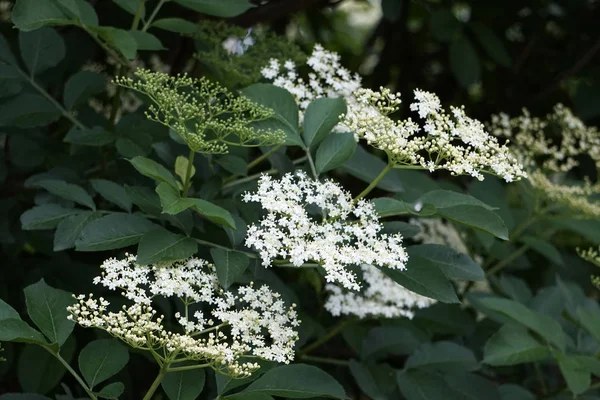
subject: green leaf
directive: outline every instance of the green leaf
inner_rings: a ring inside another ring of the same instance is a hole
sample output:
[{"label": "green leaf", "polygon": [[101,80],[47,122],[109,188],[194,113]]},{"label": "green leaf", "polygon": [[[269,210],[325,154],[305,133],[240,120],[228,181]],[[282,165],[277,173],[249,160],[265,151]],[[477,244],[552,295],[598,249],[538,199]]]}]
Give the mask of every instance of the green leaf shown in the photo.
[{"label": "green leaf", "polygon": [[[354,177],[368,183],[372,182],[386,166],[386,163],[377,157],[365,150],[363,146],[357,145],[356,149],[351,158],[342,165],[342,170]],[[404,187],[398,174],[398,170],[392,170],[377,184],[377,188],[395,193],[404,191]]]},{"label": "green leaf", "polygon": [[98,397],[107,399],[111,399],[118,400],[124,391],[125,387],[122,382],[113,382],[103,387],[100,391],[96,393]]},{"label": "green leaf", "polygon": [[[130,14],[134,16],[137,14],[140,3],[140,1],[138,0],[113,0],[114,4],[115,3],[121,8]],[[142,3],[143,10],[142,11],[142,16],[141,14],[142,19],[145,18],[146,13],[145,4]]]},{"label": "green leaf", "polygon": [[90,223],[102,217],[102,213],[90,211],[86,211],[68,217],[60,221],[55,232],[53,250],[56,251],[60,251],[75,247],[74,246],[76,241],[85,227]]},{"label": "green leaf", "polygon": [[90,208],[94,211],[96,208],[95,203],[89,194],[82,187],[59,180],[49,179],[51,180],[43,180],[35,182],[34,187],[39,187],[44,189],[54,195]]},{"label": "green leaf", "polygon": [[20,319],[19,313],[11,306],[7,303],[0,299],[0,321],[7,319]]},{"label": "green leaf", "polygon": [[144,234],[158,227],[146,219],[142,217],[135,215],[123,213],[113,213],[96,220],[87,225],[83,230],[79,238],[75,243],[77,251],[97,251],[117,249],[129,246],[138,243]]},{"label": "green leaf", "polygon": [[24,290],[28,314],[35,324],[49,340],[52,343],[57,343],[62,346],[74,328],[75,323],[67,319],[69,314],[66,308],[74,303],[72,296],[67,292],[48,286],[42,278],[38,283],[27,286]]},{"label": "green leaf", "polygon": [[561,255],[557,248],[548,241],[538,238],[531,236],[526,236],[519,239],[522,243],[526,244],[541,255],[557,265],[564,265],[564,263]]},{"label": "green leaf", "polygon": [[19,41],[22,58],[32,77],[58,65],[64,58],[66,54],[66,49],[65,44],[61,36],[52,28],[45,27],[29,32],[20,32],[19,37]]},{"label": "green leaf", "polygon": [[508,297],[513,299],[521,303],[526,304],[532,298],[532,294],[531,290],[525,281],[510,275],[502,274],[499,279],[497,283],[500,290],[504,294]]},{"label": "green leaf", "polygon": [[139,173],[152,179],[159,183],[163,182],[167,184],[177,191],[178,188],[177,183],[174,177],[165,167],[158,163],[150,159],[143,157],[135,157],[129,161]]},{"label": "green leaf", "polygon": [[419,199],[419,201],[425,204],[431,204],[440,209],[466,205],[476,206],[484,208],[488,210],[495,210],[495,208],[483,202],[472,196],[454,191],[450,190],[433,190],[422,195]]},{"label": "green leaf", "polygon": [[407,355],[413,352],[417,347],[428,339],[424,333],[413,327],[380,326],[370,329],[367,335],[362,342],[362,347],[361,358],[366,360],[376,359],[382,357],[386,357],[390,355]]},{"label": "green leaf", "polygon": [[130,30],[129,33],[134,39],[136,41],[138,50],[148,50],[153,51],[164,50],[165,48],[161,42],[157,37],[150,33],[141,31],[136,31]]},{"label": "green leaf", "polygon": [[79,354],[78,362],[79,368],[83,377],[91,389],[118,373],[129,362],[129,354],[127,348],[116,339],[98,339],[87,344]]},{"label": "green leaf", "polygon": [[53,400],[43,395],[42,395],[31,393],[8,393],[1,396],[0,395],[0,400]]},{"label": "green leaf", "polygon": [[455,39],[450,46],[450,66],[453,73],[460,85],[466,88],[480,81],[481,77],[481,68],[479,58],[470,40],[466,36],[462,35]]},{"label": "green leaf", "polygon": [[208,15],[227,18],[234,17],[245,12],[254,6],[247,0],[230,0],[226,1],[218,0],[175,0],[175,2],[183,6]]},{"label": "green leaf", "polygon": [[316,367],[304,364],[293,364],[291,365],[280,366],[270,370],[247,387],[242,393],[247,393],[258,392],[269,395],[291,398],[301,398],[324,397],[342,399],[346,399],[347,397],[342,386],[332,377],[327,373]]},{"label": "green leaf", "polygon": [[[46,394],[56,387],[63,378],[66,372],[65,368],[55,356],[43,348],[36,345],[29,345],[24,347],[19,356],[17,366],[17,371],[19,383],[23,391],[28,392],[34,392]],[[68,340],[61,349],[60,355],[69,363],[74,355],[76,345],[74,340]]]},{"label": "green leaf", "polygon": [[357,144],[352,133],[338,133],[327,136],[319,146],[316,155],[315,163],[317,171],[319,174],[339,167],[351,157],[356,149]]},{"label": "green leaf", "polygon": [[26,211],[21,215],[20,219],[23,230],[36,230],[53,229],[65,218],[72,215],[80,213],[81,210],[65,208],[57,204],[45,204],[40,206],[36,206]]},{"label": "green leaf", "polygon": [[532,393],[528,391],[524,388],[515,384],[504,384],[497,387],[502,397],[502,400],[535,400],[536,398]]},{"label": "green leaf", "polygon": [[411,246],[406,249],[409,256],[407,268],[411,268],[411,257],[418,256],[429,260],[435,262],[444,274],[449,278],[464,280],[481,281],[485,280],[485,274],[480,265],[473,261],[471,257],[446,246],[434,244],[423,244],[421,245]]},{"label": "green leaf", "polygon": [[596,219],[577,219],[563,218],[557,217],[550,219],[551,223],[560,227],[576,233],[586,238],[593,243],[600,243],[600,220]]},{"label": "green leaf", "polygon": [[99,37],[129,60],[131,60],[135,58],[138,47],[137,41],[129,31],[112,27],[104,26],[100,27],[95,27],[91,30],[96,33]]},{"label": "green leaf", "polygon": [[235,229],[235,223],[230,213],[225,209],[207,201],[196,198],[181,198],[178,192],[166,183],[162,183],[157,186],[156,191],[160,198],[161,204],[163,208],[163,212],[169,214],[178,214],[183,211],[191,208],[198,213],[204,216],[215,223],[220,224]]},{"label": "green leaf", "polygon": [[[79,71],[71,76],[66,83],[63,95],[63,100],[67,109],[72,109],[82,104],[95,95],[101,93],[106,90],[107,82],[105,75],[90,71]],[[65,141],[69,141],[65,137]]]},{"label": "green leaf", "polygon": [[499,64],[508,68],[511,66],[511,58],[502,41],[491,29],[479,22],[468,24],[475,34],[475,36],[488,55]]},{"label": "green leaf", "polygon": [[154,21],[151,26],[168,31],[177,33],[186,34],[193,34],[198,30],[198,26],[195,24],[186,20],[178,18],[165,18]]},{"label": "green leaf", "polygon": [[249,258],[245,254],[238,252],[215,248],[212,248],[210,252],[214,262],[219,282],[226,291],[237,279],[243,275],[249,264]]},{"label": "green leaf", "polygon": [[360,388],[362,392],[368,395],[371,399],[376,400],[385,400],[386,398],[384,394],[380,390],[374,378],[369,370],[366,365],[360,363],[353,359],[349,362],[349,368],[352,375],[355,381]]},{"label": "green leaf", "polygon": [[274,117],[256,124],[258,128],[282,129],[286,134],[287,138],[284,144],[305,147],[298,130],[299,123],[298,107],[294,98],[291,93],[284,89],[270,84],[257,83],[242,90],[241,94],[255,102],[271,109],[275,112]]},{"label": "green leaf", "polygon": [[459,301],[454,290],[453,286],[445,274],[441,271],[436,263],[423,257],[415,256],[409,258],[409,265],[406,270],[398,270],[384,267],[379,269],[397,283],[411,291],[446,303],[458,303]]},{"label": "green leaf", "polygon": [[20,128],[34,128],[48,125],[58,120],[61,115],[60,111],[46,98],[37,94],[24,92],[0,104],[0,126],[14,126]]},{"label": "green leaf", "polygon": [[477,375],[463,371],[443,374],[430,371],[418,370],[401,371],[397,375],[397,381],[399,388],[406,400],[478,400],[482,399],[491,400],[500,400],[500,395],[496,387],[486,379]]},{"label": "green leaf", "polygon": [[157,216],[161,214],[162,210],[159,197],[154,190],[144,186],[133,186],[125,185],[125,189],[128,196],[135,205],[139,207],[142,211],[150,215]]},{"label": "green leaf", "polygon": [[510,324],[501,327],[486,343],[484,349],[484,363],[495,366],[501,366],[514,365],[538,361],[542,360],[550,355],[548,348],[541,344],[536,340],[522,327]]},{"label": "green leaf", "polygon": [[432,35],[438,40],[444,42],[448,42],[458,38],[462,28],[462,24],[458,21],[449,8],[440,8],[431,15],[429,26]]},{"label": "green leaf", "polygon": [[383,197],[381,198],[377,198],[372,200],[375,206],[378,215],[382,218],[401,215],[408,215],[431,216],[436,214],[437,210],[433,205],[429,204],[424,205],[420,202],[414,204],[410,204],[403,201],[388,197]]},{"label": "green leaf", "polygon": [[453,400],[457,400],[456,394],[450,392],[448,385],[441,375],[431,372],[416,370],[409,370],[407,371],[399,371],[397,375],[397,382],[400,390],[403,396],[406,400],[440,400],[444,399]]},{"label": "green leaf", "polygon": [[[185,183],[186,179],[187,171],[189,165],[189,161],[187,157],[182,156],[178,156],[176,159],[175,164],[175,172],[177,176],[179,176],[181,183]],[[192,178],[195,175],[196,171],[195,167],[192,164],[190,173]]]},{"label": "green leaf", "polygon": [[198,398],[204,387],[206,377],[203,369],[194,369],[191,370],[168,373],[161,383],[163,389],[170,400],[194,400]]},{"label": "green leaf", "polygon": [[137,142],[129,138],[123,138],[121,137],[117,139],[115,146],[119,154],[123,157],[128,159],[138,157],[143,157],[149,154],[151,150],[150,146],[145,146],[144,143]]},{"label": "green leaf", "polygon": [[303,138],[307,147],[312,148],[316,148],[331,132],[334,127],[339,123],[341,115],[347,113],[347,108],[346,103],[342,97],[336,98],[329,98],[323,97],[312,101],[308,106],[304,114],[303,125]]},{"label": "green leaf", "polygon": [[185,259],[193,255],[197,252],[197,242],[193,239],[185,236],[174,234],[163,228],[158,228],[143,235],[138,246],[137,261],[141,264],[151,264],[159,262],[167,262]]},{"label": "green leaf", "polygon": [[[6,40],[4,36],[0,33],[0,61],[2,61],[9,65],[14,66],[18,66],[18,63],[14,55],[11,50],[9,43]],[[14,10],[12,15],[14,19]]]},{"label": "green leaf", "polygon": [[577,314],[578,322],[595,338],[600,342],[600,310],[596,307],[592,308],[582,307],[578,307],[576,312]]},{"label": "green leaf", "polygon": [[451,191],[441,190],[437,190],[426,193],[418,201],[418,203],[427,204],[431,204],[436,207],[438,215],[450,220],[478,229],[488,232],[501,239],[508,240],[508,230],[499,216],[493,212],[493,208],[471,196]]},{"label": "green leaf", "polygon": [[235,175],[240,176],[246,176],[248,169],[248,165],[246,161],[240,157],[229,155],[230,154],[219,157],[216,161],[216,163],[223,167],[227,171]]},{"label": "green leaf", "polygon": [[490,310],[498,312],[504,315],[530,329],[551,343],[555,345],[562,350],[566,347],[567,338],[559,323],[547,315],[541,314],[530,309],[516,301],[512,300],[495,297],[490,297],[479,299],[480,304]]},{"label": "green leaf", "polygon": [[67,23],[90,27],[99,26],[98,17],[93,6],[86,0],[49,0],[52,2],[71,20]]},{"label": "green leaf", "polygon": [[68,16],[52,1],[26,0],[17,0],[12,11],[11,18],[16,27],[22,31],[31,31],[46,25],[65,25],[71,23]]},{"label": "green leaf", "polygon": [[558,362],[558,365],[570,391],[576,395],[587,391],[591,383],[591,373],[583,367],[576,356],[572,356],[558,352],[553,352]]},{"label": "green leaf", "polygon": [[[0,98],[9,98],[19,94],[23,88],[23,84],[22,77],[17,69],[9,65],[4,64],[0,63]],[[2,45],[0,41],[0,61],[2,61],[2,52],[1,47]]]},{"label": "green leaf", "polygon": [[123,186],[111,181],[102,179],[91,179],[90,182],[92,186],[103,198],[112,203],[118,206],[126,211],[131,212],[132,203],[128,196]]},{"label": "green leaf", "polygon": [[475,321],[471,313],[464,309],[458,304],[453,304],[437,303],[428,307],[416,310],[414,320],[422,329],[426,329],[429,332],[438,333],[446,335],[453,335],[466,336],[471,334],[475,329]]},{"label": "green leaf", "polygon": [[406,361],[405,368],[429,368],[446,371],[461,370],[475,370],[480,367],[472,351],[467,348],[452,342],[441,341],[434,343],[423,343],[414,351]]},{"label": "green leaf", "polygon": [[3,319],[0,324],[0,341],[7,342],[20,342],[44,345],[49,343],[47,341],[41,333],[30,326],[19,318],[10,318],[6,319]]},{"label": "green leaf", "polygon": [[103,146],[112,143],[115,139],[114,135],[100,127],[97,126],[90,129],[82,130],[74,126],[72,127],[64,138],[64,142],[85,146]]}]

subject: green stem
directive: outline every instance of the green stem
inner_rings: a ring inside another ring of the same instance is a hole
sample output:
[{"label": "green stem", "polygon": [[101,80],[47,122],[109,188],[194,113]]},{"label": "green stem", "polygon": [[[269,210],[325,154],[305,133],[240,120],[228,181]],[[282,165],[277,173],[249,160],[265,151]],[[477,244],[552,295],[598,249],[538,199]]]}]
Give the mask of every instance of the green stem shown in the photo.
[{"label": "green stem", "polygon": [[[233,181],[229,182],[222,186],[223,190],[229,189],[238,185],[249,182],[255,180],[259,178],[264,174],[270,175],[275,174],[279,171],[276,169],[268,169],[270,170],[263,171],[259,173],[255,174]],[[307,156],[304,156],[299,158],[292,161],[293,164],[296,165],[301,163],[307,160]]]},{"label": "green stem", "polygon": [[168,371],[168,364],[165,364],[160,368],[159,373],[153,382],[151,386],[143,398],[143,400],[150,400],[160,385],[162,381],[166,375]]},{"label": "green stem", "polygon": [[523,245],[515,251],[510,255],[493,266],[489,268],[486,272],[486,276],[490,276],[496,274],[507,266],[513,261],[529,249],[529,245]]},{"label": "green stem", "polygon": [[363,190],[354,200],[354,202],[356,202],[361,199],[363,198],[373,190],[390,170],[395,167],[394,166],[391,162],[386,165],[386,166],[380,173],[371,183],[368,187]]},{"label": "green stem", "polygon": [[159,11],[167,0],[160,0],[156,7],[154,9],[148,20],[147,20],[142,29],[145,33],[150,26]]},{"label": "green stem", "polygon": [[185,180],[183,188],[182,196],[183,198],[187,197],[188,191],[191,185],[192,174],[194,158],[195,158],[195,151],[194,151],[190,149],[190,152],[188,158],[188,163],[187,167]]},{"label": "green stem", "polygon": [[196,369],[205,368],[210,366],[210,364],[206,363],[208,364],[202,364],[192,365],[180,367],[169,368],[168,371],[169,372],[177,372],[191,370]]},{"label": "green stem", "polygon": [[394,164],[393,168],[398,169],[418,170],[425,170],[425,168],[420,165],[415,165],[405,164],[407,165],[401,164]]},{"label": "green stem", "polygon": [[89,397],[93,400],[97,400],[97,397],[77,373],[69,364],[68,362],[61,357],[59,353],[54,351],[46,346],[41,346],[46,350],[54,356],[69,372],[77,381],[83,388]]},{"label": "green stem", "polygon": [[304,356],[313,350],[319,347],[333,338],[356,320],[352,319],[348,319],[343,321],[342,321],[336,325],[325,335],[319,339],[300,350],[297,354],[301,357]]},{"label": "green stem", "polygon": [[139,1],[137,10],[132,23],[131,30],[133,30],[134,31],[138,29],[138,26],[145,8],[145,4],[146,0],[137,0]]},{"label": "green stem", "polygon": [[[282,145],[277,145],[257,158],[248,164],[247,169],[248,171],[258,165],[272,154],[278,150],[281,146]],[[234,181],[237,176],[238,175],[232,175],[222,181],[225,184]]]},{"label": "green stem", "polygon": [[322,357],[303,355],[299,357],[301,360],[310,361],[318,363],[322,363],[334,365],[345,366],[347,367],[349,365],[349,361],[345,360],[333,359],[335,358]]},{"label": "green stem", "polygon": [[310,153],[310,149],[307,149],[306,151],[306,155],[310,168],[315,180],[318,180],[318,175],[314,162]]},{"label": "green stem", "polygon": [[266,159],[272,154],[276,152],[280,149],[282,145],[277,145],[254,160],[248,164],[248,170],[249,170],[256,166]]},{"label": "green stem", "polygon": [[244,254],[250,258],[258,258],[257,254],[252,253],[235,250],[232,249],[225,246],[221,245],[211,242],[196,238],[192,238],[200,244],[216,248],[218,248],[229,251],[233,251]]},{"label": "green stem", "polygon": [[536,215],[533,215],[526,219],[520,224],[509,234],[509,238],[512,240],[516,239],[519,235],[533,223],[539,217],[536,213]]},{"label": "green stem", "polygon": [[82,130],[87,130],[88,128],[76,118],[58,102],[47,92],[40,86],[28,75],[18,67],[15,67],[15,70],[18,71],[21,76],[28,81],[30,85],[49,101],[61,112],[63,116],[70,120],[75,126]]},{"label": "green stem", "polygon": [[129,61],[123,58],[124,57],[112,49],[101,40],[96,33],[92,31],[85,26],[81,26],[82,29],[91,36],[93,40],[122,66],[129,67],[130,65]]}]

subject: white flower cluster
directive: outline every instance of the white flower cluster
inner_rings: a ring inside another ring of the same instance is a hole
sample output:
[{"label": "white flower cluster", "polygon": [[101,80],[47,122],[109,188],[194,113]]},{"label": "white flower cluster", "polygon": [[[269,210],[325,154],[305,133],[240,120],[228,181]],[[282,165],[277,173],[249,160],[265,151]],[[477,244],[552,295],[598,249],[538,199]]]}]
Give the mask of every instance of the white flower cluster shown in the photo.
[{"label": "white flower cluster", "polygon": [[324,306],[333,316],[352,315],[360,318],[375,317],[394,318],[403,316],[410,318],[414,317],[414,308],[426,308],[436,302],[432,299],[412,292],[397,283],[387,276],[373,265],[361,264],[363,280],[366,285],[362,292],[358,293],[347,291],[333,284],[325,285],[329,295]]},{"label": "white flower cluster", "polygon": [[[237,292],[223,291],[219,286],[214,266],[201,259],[194,258],[166,265],[137,265],[135,256],[128,255],[124,260],[110,259],[101,264],[102,274],[93,281],[111,290],[119,290],[132,303],[116,312],[109,311],[109,302],[103,298],[81,295],[76,297],[77,303],[69,307],[70,318],[85,327],[94,327],[102,329],[133,347],[150,351],[156,356],[164,357],[165,362],[189,360],[201,361],[222,372],[234,377],[246,377],[260,366],[256,363],[241,361],[240,357],[251,356],[288,364],[294,357],[294,343],[299,338],[294,328],[300,325],[294,307],[287,308],[278,293],[272,292],[266,285],[256,288],[252,285],[239,287]],[[179,298],[183,304],[184,314],[176,313],[174,317],[181,327],[180,332],[169,331],[163,324],[164,316],[157,313],[152,301],[158,296],[165,298]]]},{"label": "white flower cluster", "polygon": [[585,179],[583,185],[573,185],[565,179],[567,174],[579,165],[579,156],[589,157],[600,169],[600,132],[594,127],[588,127],[567,108],[558,103],[551,113],[544,118],[532,117],[525,108],[521,116],[512,118],[503,113],[492,117],[491,129],[494,134],[510,138],[512,151],[529,169],[529,181],[536,190],[544,195],[549,203],[563,205],[583,215],[595,217],[600,217],[600,202],[593,197],[600,194],[600,183],[591,184],[589,180]]},{"label": "white flower cluster", "polygon": [[[404,270],[407,256],[402,245],[402,236],[378,234],[382,228],[372,203],[362,200],[355,203],[349,193],[331,180],[321,182],[308,178],[304,172],[299,171],[295,174],[287,174],[277,181],[266,175],[261,177],[256,193],[245,193],[243,200],[247,202],[259,202],[268,213],[257,225],[253,225],[247,230],[246,245],[257,250],[265,266],[269,266],[278,257],[287,260],[293,265],[299,267],[310,261],[320,264],[325,270],[327,282],[337,282],[347,289],[358,290],[359,286],[353,272],[347,268],[353,265],[368,264]],[[310,214],[311,208],[320,208],[321,215],[315,216]]]},{"label": "white flower cluster", "polygon": [[521,165],[506,146],[500,145],[497,139],[488,133],[481,122],[467,116],[462,108],[451,107],[451,112],[447,113],[442,109],[440,101],[435,94],[415,89],[415,102],[410,105],[410,110],[417,112],[420,118],[425,120],[422,126],[410,119],[400,120],[392,120],[388,115],[397,110],[401,102],[398,94],[391,93],[389,89],[381,88],[378,93],[369,89],[359,89],[355,94],[356,102],[349,102],[349,110],[344,123],[350,129],[359,137],[367,141],[370,145],[386,152],[391,161],[396,164],[418,165],[431,172],[441,169],[447,170],[456,175],[467,174],[483,181],[482,171],[492,173],[510,182],[526,176]]},{"label": "white flower cluster", "polygon": [[594,127],[588,127],[567,108],[557,103],[552,112],[543,119],[531,116],[525,108],[521,116],[511,119],[505,112],[492,117],[491,130],[495,135],[510,138],[512,142],[511,150],[526,163],[528,167],[535,167],[554,172],[567,172],[579,165],[576,157],[580,155],[588,155],[600,169],[600,132]]},{"label": "white flower cluster", "polygon": [[298,75],[295,64],[288,60],[282,64],[278,59],[271,59],[269,65],[262,69],[262,75],[276,86],[284,88],[293,94],[301,110],[301,117],[312,100],[323,97],[344,97],[347,101],[357,89],[361,87],[361,77],[357,74],[353,74],[340,64],[340,56],[336,53],[325,50],[320,44],[316,44],[311,55],[307,61],[307,65],[311,68],[307,81]]}]

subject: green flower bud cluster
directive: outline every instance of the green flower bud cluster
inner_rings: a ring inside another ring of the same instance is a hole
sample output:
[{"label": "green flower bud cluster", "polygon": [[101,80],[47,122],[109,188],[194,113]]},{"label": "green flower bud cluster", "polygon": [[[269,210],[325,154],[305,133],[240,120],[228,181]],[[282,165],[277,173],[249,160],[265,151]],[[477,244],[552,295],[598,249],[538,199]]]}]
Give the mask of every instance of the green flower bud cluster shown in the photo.
[{"label": "green flower bud cluster", "polygon": [[[220,21],[202,20],[199,25],[198,30],[194,35],[198,48],[197,59],[209,68],[211,72],[217,76],[220,81],[225,82],[232,87],[245,87],[262,79],[261,69],[273,58],[284,60],[290,60],[299,65],[306,63],[307,56],[298,46],[282,37],[273,34],[263,29],[254,28],[252,31]],[[236,41],[243,42],[245,38],[250,40],[250,45],[244,47],[243,51],[233,53],[227,44]]]},{"label": "green flower bud cluster", "polygon": [[242,96],[236,96],[222,86],[205,78],[193,78],[184,73],[173,76],[160,72],[155,72],[145,69],[137,69],[134,74],[137,79],[126,77],[116,77],[114,83],[146,95],[152,103],[145,114],[149,119],[169,127],[179,135],[193,152],[212,154],[226,154],[230,146],[265,146],[283,143],[286,134],[281,130],[259,129],[253,126],[254,122],[265,120],[275,116],[273,111]]}]

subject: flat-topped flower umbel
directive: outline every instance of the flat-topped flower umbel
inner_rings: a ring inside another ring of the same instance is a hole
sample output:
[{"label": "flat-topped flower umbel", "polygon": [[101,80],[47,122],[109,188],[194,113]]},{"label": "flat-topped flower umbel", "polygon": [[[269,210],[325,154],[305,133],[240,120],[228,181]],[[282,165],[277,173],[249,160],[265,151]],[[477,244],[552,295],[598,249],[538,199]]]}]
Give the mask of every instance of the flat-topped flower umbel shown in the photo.
[{"label": "flat-topped flower umbel", "polygon": [[[150,351],[159,363],[171,363],[189,360],[200,361],[225,374],[235,377],[246,377],[260,366],[256,363],[241,360],[245,355],[288,364],[294,357],[294,345],[299,336],[295,329],[299,324],[293,304],[289,309],[278,294],[272,291],[266,286],[241,286],[235,291],[224,291],[219,285],[214,266],[201,259],[194,258],[165,265],[137,265],[135,256],[128,255],[124,260],[110,259],[101,264],[102,274],[93,281],[111,290],[121,290],[123,296],[132,303],[115,312],[109,310],[110,303],[106,299],[80,295],[75,298],[79,301],[69,308],[70,318],[85,327],[94,327],[104,330],[135,348]],[[183,311],[173,315],[180,328],[174,332],[165,327],[165,315],[158,315],[154,302],[156,297],[176,298],[181,301]]]},{"label": "flat-topped flower umbel", "polygon": [[[277,257],[283,258],[298,267],[309,261],[318,263],[325,269],[327,282],[336,282],[348,289],[360,289],[354,274],[347,266],[369,264],[396,269],[404,269],[408,258],[402,245],[402,237],[398,234],[392,235],[380,234],[382,227],[372,203],[364,200],[354,201],[348,192],[332,180],[322,182],[308,178],[304,172],[299,171],[295,174],[286,174],[279,180],[274,180],[269,176],[265,175],[260,179],[258,189],[255,193],[246,193],[243,198],[245,202],[259,202],[268,214],[256,225],[251,226],[248,230],[246,238],[246,245],[257,250],[265,266],[270,266]],[[310,210],[313,206],[320,210],[318,215],[311,215]]]}]

